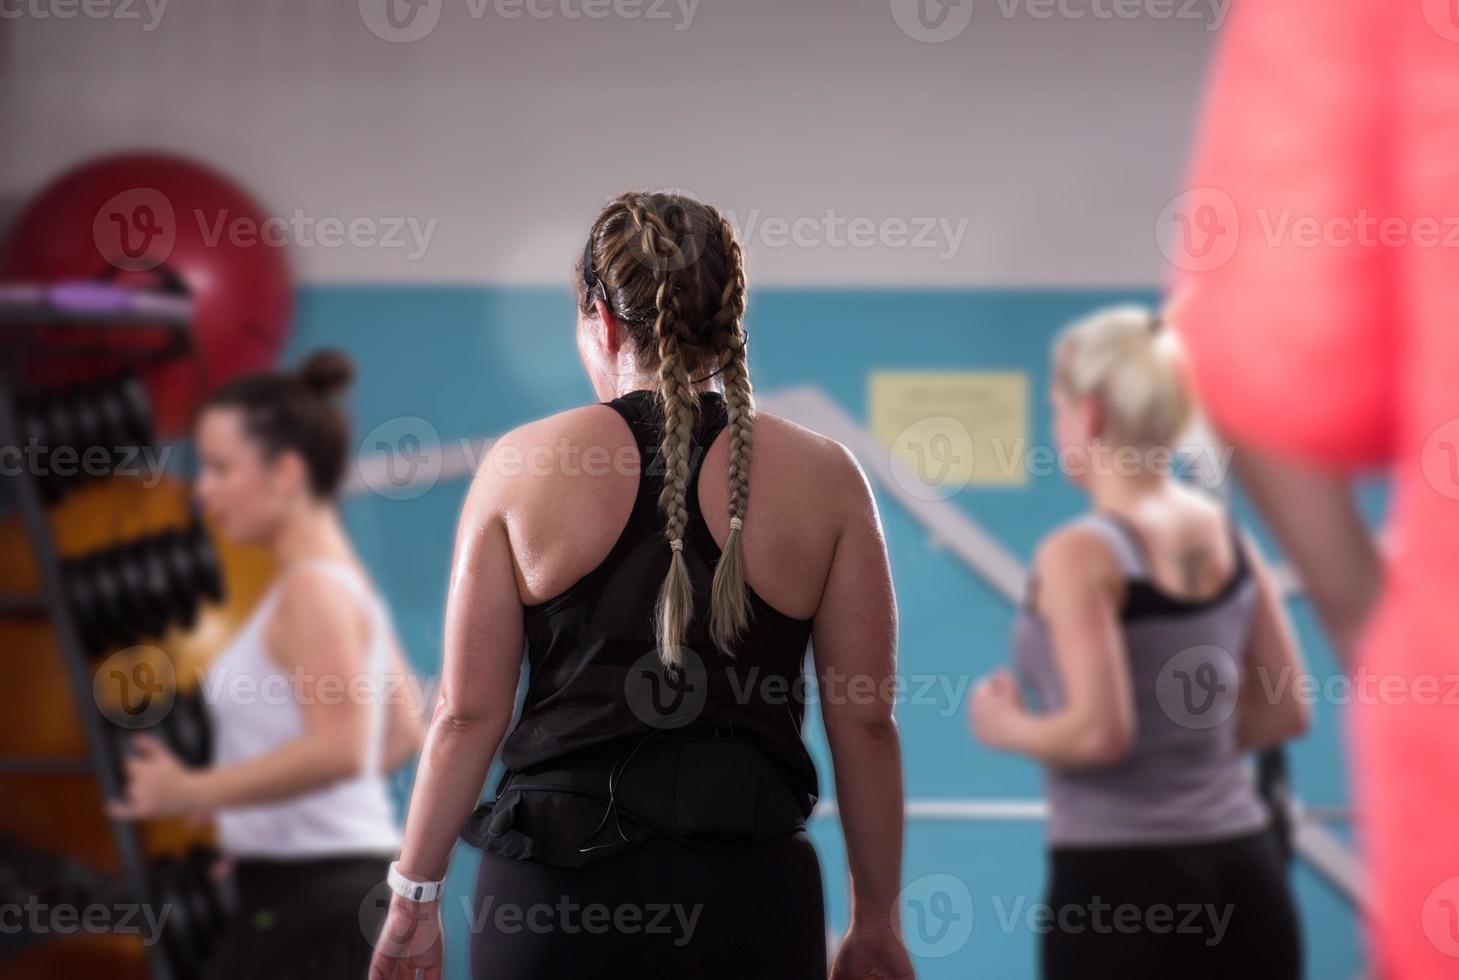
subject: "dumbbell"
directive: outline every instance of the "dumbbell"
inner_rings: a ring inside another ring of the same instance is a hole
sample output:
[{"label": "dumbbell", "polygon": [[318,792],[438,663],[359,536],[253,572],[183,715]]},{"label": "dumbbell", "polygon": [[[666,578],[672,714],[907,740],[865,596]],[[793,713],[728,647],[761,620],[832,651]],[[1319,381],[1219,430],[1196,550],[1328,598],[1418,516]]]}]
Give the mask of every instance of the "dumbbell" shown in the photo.
[{"label": "dumbbell", "polygon": [[89,652],[96,656],[109,648],[133,645],[142,634],[142,617],[135,609],[131,598],[125,594],[122,574],[111,551],[99,551],[63,563],[62,572],[68,604],[74,621]]},{"label": "dumbbell", "polygon": [[203,595],[215,603],[223,600],[225,593],[221,569],[216,549],[201,520],[194,514],[191,520],[186,540],[189,551],[194,561],[196,579]]},{"label": "dumbbell", "polygon": [[98,601],[92,578],[84,570],[85,559],[66,561],[62,567],[63,588],[68,606],[84,647],[93,655],[104,647],[106,634],[102,624]]},{"label": "dumbbell", "polygon": [[219,858],[218,851],[202,846],[194,846],[183,857],[168,856],[155,860],[151,867],[153,894],[169,911],[169,920],[164,931],[164,940],[174,962],[191,974],[199,969],[208,959],[236,911],[236,901],[229,881],[214,882],[211,869]]},{"label": "dumbbell", "polygon": [[166,855],[150,860],[147,871],[147,895],[137,897],[119,874],[104,872],[76,859],[40,851],[6,838],[0,838],[0,903],[23,905],[31,901],[82,909],[98,904],[119,913],[140,899],[154,907],[154,922],[166,911],[161,939],[179,977],[197,977],[237,910],[237,901],[231,880],[214,881],[212,870],[220,855],[214,848],[195,844],[183,856]]},{"label": "dumbbell", "polygon": [[102,645],[130,646],[138,639],[138,624],[123,590],[122,579],[108,552],[103,551],[86,556],[76,566],[67,568],[66,577],[79,601],[74,611],[79,622],[89,616],[80,629],[83,633]]},{"label": "dumbbell", "polygon": [[194,514],[188,527],[182,530],[169,529],[159,534],[150,546],[160,566],[165,567],[168,580],[171,584],[168,595],[173,598],[172,619],[188,629],[193,625],[197,608],[203,597],[216,603],[223,600],[225,592],[221,569],[216,550],[200,519]]},{"label": "dumbbell", "polygon": [[127,376],[97,388],[94,394],[96,407],[103,420],[104,442],[98,444],[121,448],[150,446],[154,440],[154,421],[150,402],[145,387],[136,376]]},{"label": "dumbbell", "polygon": [[203,598],[221,602],[224,592],[221,568],[213,543],[196,516],[185,530],[171,529],[78,558],[68,559],[63,565],[63,577],[70,610],[89,652],[96,656],[111,648],[132,645],[145,636],[156,636],[175,623],[189,629],[195,623],[197,607]]},{"label": "dumbbell", "polygon": [[161,939],[169,960],[178,974],[187,977],[200,976],[217,936],[209,920],[208,901],[201,891],[209,885],[205,877],[200,883],[191,864],[171,855],[154,859],[149,868],[149,889],[151,901],[159,907],[158,916],[165,915]]},{"label": "dumbbell", "polygon": [[[21,909],[33,903],[44,908],[85,910],[98,905],[110,911],[112,922],[119,922],[135,900],[131,891],[124,887],[121,877],[100,870],[76,858],[43,850],[10,838],[0,837],[0,907]],[[17,953],[24,945],[45,940],[49,933],[45,930],[35,932],[22,926],[18,932],[12,926],[0,940],[0,955]]]},{"label": "dumbbell", "polygon": [[171,710],[161,724],[162,736],[174,753],[190,766],[201,767],[211,763],[213,754],[212,725],[210,714],[198,688],[186,695],[178,694]]},{"label": "dumbbell", "polygon": [[172,594],[179,599],[174,612],[175,620],[188,629],[193,625],[198,602],[204,597],[216,602],[223,600],[224,590],[220,567],[215,550],[200,521],[195,518],[184,531],[169,529],[159,536],[156,547],[168,569],[169,578],[173,584]]},{"label": "dumbbell", "polygon": [[[20,407],[21,433],[25,448],[39,446],[44,473],[36,476],[43,498],[49,503],[57,502],[90,465],[103,473],[110,473],[125,458],[123,450],[152,445],[154,437],[154,420],[146,389],[137,377],[128,376],[85,387],[34,394],[23,399]],[[63,449],[75,455],[65,461],[64,472],[58,472],[57,450]],[[106,461],[99,466],[88,462],[98,448],[104,451]]]},{"label": "dumbbell", "polygon": [[215,881],[213,870],[221,856],[215,848],[195,844],[188,852],[185,859],[192,871],[193,878],[201,885],[199,892],[203,899],[201,906],[201,918],[210,928],[215,937],[220,936],[237,913],[237,896],[231,876],[225,876]]},{"label": "dumbbell", "polygon": [[75,859],[40,850],[9,838],[0,837],[0,904],[23,904],[31,895],[44,904],[81,907],[95,903],[109,904],[122,902],[124,896],[114,877]]},{"label": "dumbbell", "polygon": [[63,496],[65,480],[57,476],[50,465],[51,454],[58,445],[74,445],[76,437],[76,419],[63,398],[56,396],[49,399],[23,402],[20,409],[20,433],[28,465],[32,445],[41,453],[36,461],[45,470],[36,474],[37,484],[45,503],[55,503]]},{"label": "dumbbell", "polygon": [[154,723],[145,727],[124,727],[109,719],[108,731],[114,763],[119,773],[129,749],[130,738],[140,734],[149,735],[159,740],[187,766],[202,767],[211,763],[213,754],[212,724],[210,714],[199,688],[185,694],[174,691],[174,698],[166,713]]},{"label": "dumbbell", "polygon": [[139,616],[142,634],[159,635],[174,618],[174,612],[179,606],[175,591],[167,573],[167,564],[156,545],[155,535],[140,539],[116,549],[117,567],[122,579],[124,591],[130,595],[133,609]]}]

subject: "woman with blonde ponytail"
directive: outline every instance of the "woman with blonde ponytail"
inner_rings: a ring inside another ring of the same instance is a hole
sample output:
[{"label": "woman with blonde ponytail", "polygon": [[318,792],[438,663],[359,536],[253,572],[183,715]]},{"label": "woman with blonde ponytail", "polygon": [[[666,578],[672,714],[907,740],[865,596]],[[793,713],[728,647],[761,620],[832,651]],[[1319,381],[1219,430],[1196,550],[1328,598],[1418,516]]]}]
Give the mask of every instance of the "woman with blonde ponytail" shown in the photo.
[{"label": "woman with blonde ponytail", "polygon": [[[677,193],[628,193],[609,202],[592,225],[576,273],[577,349],[599,402],[520,426],[497,441],[479,471],[462,512],[448,608],[442,690],[412,799],[393,900],[372,969],[375,980],[435,975],[443,957],[437,891],[457,836],[481,851],[470,952],[474,975],[500,980],[571,976],[588,967],[594,977],[808,980],[913,977],[898,919],[903,811],[899,743],[893,714],[896,613],[881,525],[865,475],[844,446],[757,408],[748,368],[745,259],[732,226],[716,209]],[[821,788],[801,731],[807,702],[806,653],[812,645],[852,878],[852,926],[828,966],[821,870],[805,826]],[[477,799],[498,746],[505,771],[484,803]],[[513,707],[524,660],[528,675],[519,712]]]},{"label": "woman with blonde ponytail", "polygon": [[[1028,708],[1013,674],[1000,670],[979,684],[970,701],[972,733],[992,748],[1028,755],[1046,767],[1050,927],[1041,934],[1041,976],[1047,980],[1145,977],[1298,979],[1302,974],[1298,921],[1280,850],[1244,755],[1302,734],[1309,712],[1295,685],[1276,684],[1276,678],[1301,676],[1301,660],[1272,577],[1219,503],[1173,478],[1172,450],[1194,413],[1177,344],[1156,316],[1135,306],[1097,312],[1067,328],[1055,344],[1051,389],[1055,433],[1069,479],[1090,497],[1091,510],[1050,533],[1038,548],[1025,600],[1012,636],[1017,673],[1038,703]],[[1210,910],[1176,929],[1159,924],[1180,909]]]}]

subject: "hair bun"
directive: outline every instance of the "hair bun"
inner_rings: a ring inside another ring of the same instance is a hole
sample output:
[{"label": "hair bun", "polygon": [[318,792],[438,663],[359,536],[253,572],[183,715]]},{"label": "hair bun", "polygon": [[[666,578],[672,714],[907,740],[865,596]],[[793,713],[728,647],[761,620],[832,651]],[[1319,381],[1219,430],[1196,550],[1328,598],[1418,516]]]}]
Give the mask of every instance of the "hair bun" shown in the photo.
[{"label": "hair bun", "polygon": [[354,363],[348,355],[338,349],[322,349],[310,354],[299,370],[299,375],[308,387],[320,397],[330,398],[347,390],[355,375]]}]

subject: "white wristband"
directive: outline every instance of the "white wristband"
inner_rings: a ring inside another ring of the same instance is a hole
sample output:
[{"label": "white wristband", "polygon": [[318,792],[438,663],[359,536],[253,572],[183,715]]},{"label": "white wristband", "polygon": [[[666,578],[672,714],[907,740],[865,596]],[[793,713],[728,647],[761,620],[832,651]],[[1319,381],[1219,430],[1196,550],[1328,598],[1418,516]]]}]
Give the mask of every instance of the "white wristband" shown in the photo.
[{"label": "white wristband", "polygon": [[432,902],[437,900],[443,885],[442,881],[419,882],[408,878],[399,872],[397,866],[398,862],[391,862],[386,879],[389,886],[397,895],[414,902]]}]

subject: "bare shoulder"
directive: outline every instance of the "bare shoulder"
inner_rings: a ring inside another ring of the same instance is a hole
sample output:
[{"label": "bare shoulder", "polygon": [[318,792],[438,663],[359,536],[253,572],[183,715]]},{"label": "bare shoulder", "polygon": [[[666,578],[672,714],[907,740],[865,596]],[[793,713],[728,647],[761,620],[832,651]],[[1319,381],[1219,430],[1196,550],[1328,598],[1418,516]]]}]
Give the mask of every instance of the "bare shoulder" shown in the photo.
[{"label": "bare shoulder", "polygon": [[1182,511],[1195,521],[1210,529],[1223,530],[1229,519],[1229,514],[1226,504],[1206,492],[1177,482],[1172,489],[1174,497]]},{"label": "bare shoulder", "polygon": [[572,408],[521,424],[501,435],[493,444],[487,459],[495,457],[500,461],[523,457],[524,469],[531,474],[541,474],[563,469],[573,456],[593,447],[607,447],[632,441],[620,415],[605,405],[595,404]]},{"label": "bare shoulder", "polygon": [[843,456],[849,456],[849,450],[838,441],[781,416],[757,409],[754,414],[754,428],[757,447],[762,439],[768,440],[773,447],[803,454],[812,465],[834,465],[834,461]]},{"label": "bare shoulder", "polygon": [[859,512],[871,499],[870,485],[863,468],[854,453],[841,442],[783,417],[758,410],[755,416],[753,469],[758,463],[775,470],[778,484],[797,486],[827,507],[844,506],[848,512]]},{"label": "bare shoulder", "polygon": [[312,611],[324,615],[335,615],[342,611],[348,612],[356,606],[347,591],[333,575],[321,569],[306,565],[285,571],[279,582],[279,600],[276,609],[276,616],[307,618]]},{"label": "bare shoulder", "polygon": [[529,496],[541,488],[541,484],[566,474],[599,471],[612,466],[614,451],[633,444],[620,416],[606,405],[595,404],[576,407],[518,425],[497,437],[481,460],[473,480],[471,498],[478,505],[506,506],[513,500]]},{"label": "bare shoulder", "polygon": [[1040,581],[1070,584],[1076,583],[1103,584],[1120,582],[1122,575],[1120,565],[1104,536],[1083,521],[1076,520],[1065,523],[1047,534],[1039,543],[1034,556],[1034,570]]},{"label": "bare shoulder", "polygon": [[274,659],[290,664],[348,648],[363,629],[358,602],[333,576],[321,570],[304,567],[287,571],[279,583],[279,597],[267,629],[267,646]]}]

